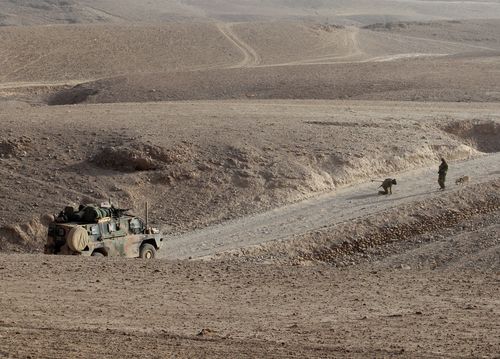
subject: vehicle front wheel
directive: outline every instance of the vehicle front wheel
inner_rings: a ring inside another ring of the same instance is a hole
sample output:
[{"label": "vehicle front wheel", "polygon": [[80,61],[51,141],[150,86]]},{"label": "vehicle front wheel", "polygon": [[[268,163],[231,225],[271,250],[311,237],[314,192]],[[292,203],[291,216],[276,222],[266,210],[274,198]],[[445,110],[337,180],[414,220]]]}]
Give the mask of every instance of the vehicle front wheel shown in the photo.
[{"label": "vehicle front wheel", "polygon": [[100,257],[104,257],[104,254],[100,252],[96,251],[92,252],[91,256]]},{"label": "vehicle front wheel", "polygon": [[156,257],[156,250],[154,246],[148,243],[144,243],[140,248],[140,258],[148,259],[152,259]]}]

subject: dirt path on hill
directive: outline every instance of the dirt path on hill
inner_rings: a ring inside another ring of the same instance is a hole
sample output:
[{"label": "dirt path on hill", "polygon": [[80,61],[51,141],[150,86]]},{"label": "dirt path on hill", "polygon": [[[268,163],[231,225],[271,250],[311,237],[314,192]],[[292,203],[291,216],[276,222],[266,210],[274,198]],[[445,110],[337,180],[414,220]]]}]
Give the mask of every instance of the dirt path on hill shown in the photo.
[{"label": "dirt path on hill", "polygon": [[230,67],[231,68],[238,68],[253,67],[259,65],[261,61],[261,59],[257,52],[249,45],[242,40],[232,29],[232,24],[226,23],[218,23],[217,27],[223,35],[241,51],[244,57],[243,60],[239,63]]},{"label": "dirt path on hill", "polygon": [[[356,27],[352,27],[347,29],[344,41],[347,51],[344,55],[334,54],[290,62],[273,64],[259,65],[256,67],[271,67],[294,66],[325,65],[362,63],[375,62],[382,62],[397,61],[403,59],[427,57],[441,57],[451,55],[450,53],[441,53],[437,54],[416,52],[402,53],[380,56],[370,57],[362,50],[359,40],[360,29]],[[423,38],[414,38],[420,40],[427,40]],[[483,49],[488,49],[490,48],[479,47]]]},{"label": "dirt path on hill", "polygon": [[296,61],[280,64],[276,65],[282,66],[305,65],[312,65],[325,64],[338,63],[338,60],[343,60],[343,62],[356,62],[353,60],[360,56],[364,56],[364,52],[360,49],[359,40],[359,35],[360,29],[356,27],[346,29],[344,43],[347,50],[345,54],[340,55],[338,54],[334,54]]},{"label": "dirt path on hill", "polygon": [[[394,187],[394,194],[390,196],[377,196],[378,183],[369,182],[346,188],[264,213],[170,238],[161,252],[160,256],[171,259],[179,259],[203,257],[238,248],[289,238],[315,229],[340,223],[383,211],[410,202],[440,196],[437,183],[437,163],[436,167],[411,171],[395,176],[398,180],[398,185]],[[457,188],[453,182],[460,175],[469,175],[473,184],[500,177],[500,154],[491,154],[467,161],[450,163],[450,168],[447,179],[448,191],[453,191]]]}]

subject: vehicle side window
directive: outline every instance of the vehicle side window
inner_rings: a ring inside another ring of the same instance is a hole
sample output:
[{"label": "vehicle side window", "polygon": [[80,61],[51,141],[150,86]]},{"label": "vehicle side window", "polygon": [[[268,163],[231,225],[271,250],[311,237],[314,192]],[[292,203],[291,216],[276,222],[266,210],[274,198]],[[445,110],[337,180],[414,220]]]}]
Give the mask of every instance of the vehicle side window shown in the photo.
[{"label": "vehicle side window", "polygon": [[96,226],[91,226],[91,227],[90,231],[91,235],[97,235],[98,233],[98,227]]},{"label": "vehicle side window", "polygon": [[140,222],[137,218],[133,218],[135,219],[130,220],[130,232],[136,234],[137,234],[141,233],[142,227]]}]

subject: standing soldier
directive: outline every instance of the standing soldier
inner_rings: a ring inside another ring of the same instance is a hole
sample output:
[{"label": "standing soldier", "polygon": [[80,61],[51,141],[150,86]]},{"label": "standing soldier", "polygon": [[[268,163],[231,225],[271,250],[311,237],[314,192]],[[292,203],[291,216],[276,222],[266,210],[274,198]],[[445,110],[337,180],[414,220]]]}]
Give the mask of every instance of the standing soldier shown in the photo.
[{"label": "standing soldier", "polygon": [[445,189],[445,181],[448,168],[448,165],[444,158],[441,158],[441,163],[439,167],[438,176],[438,183],[440,187],[441,191]]}]

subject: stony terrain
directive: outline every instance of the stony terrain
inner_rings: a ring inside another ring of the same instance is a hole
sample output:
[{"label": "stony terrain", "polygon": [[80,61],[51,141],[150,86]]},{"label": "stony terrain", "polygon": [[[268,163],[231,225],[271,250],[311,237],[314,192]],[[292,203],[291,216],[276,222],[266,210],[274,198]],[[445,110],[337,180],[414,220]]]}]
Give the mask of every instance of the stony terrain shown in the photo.
[{"label": "stony terrain", "polygon": [[418,269],[392,265],[395,259],[341,269],[326,265],[298,266],[255,264],[222,261],[202,262],[155,261],[146,263],[138,260],[55,257],[24,255],[1,255],[0,274],[2,316],[0,320],[0,352],[3,356],[18,358],[84,358],[95,356],[103,358],[125,358],[171,356],[182,358],[202,357],[357,358],[371,357],[428,358],[457,357],[495,357],[498,353],[500,279],[498,273],[473,261],[470,268],[456,268],[443,265],[435,269]]},{"label": "stony terrain", "polygon": [[[107,0],[0,0],[0,358],[193,358],[305,358],[426,357],[496,358],[500,352],[500,211],[500,1],[340,0],[295,1]],[[167,243],[153,262],[134,259],[42,255],[48,216],[71,204],[108,201],[140,215],[149,201],[151,222],[163,231]],[[436,174],[440,156],[450,164],[446,191],[437,191]],[[381,178],[398,178],[393,195],[377,196]],[[471,180],[456,186],[454,181],[465,174]]]}]

